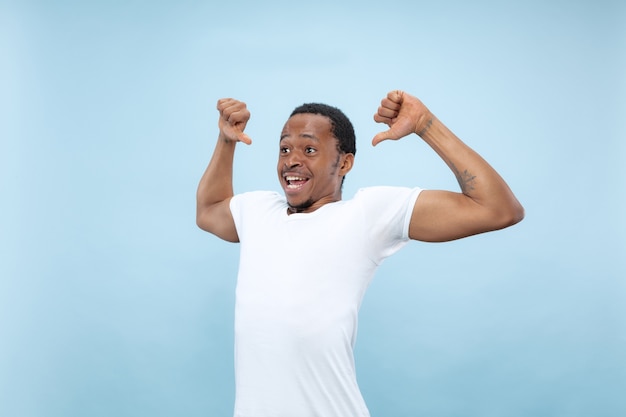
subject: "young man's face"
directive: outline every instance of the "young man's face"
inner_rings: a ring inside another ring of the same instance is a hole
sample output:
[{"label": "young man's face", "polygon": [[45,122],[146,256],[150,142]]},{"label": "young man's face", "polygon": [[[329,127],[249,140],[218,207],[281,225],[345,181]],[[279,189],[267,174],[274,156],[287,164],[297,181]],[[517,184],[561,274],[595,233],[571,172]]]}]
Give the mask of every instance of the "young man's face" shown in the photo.
[{"label": "young man's face", "polygon": [[285,125],[281,134],[279,155],[277,167],[278,176],[288,202],[291,212],[311,212],[327,203],[341,200],[341,187],[342,179],[352,167],[354,155],[350,154],[340,153],[337,147],[337,140],[331,133],[331,122],[329,118],[316,114],[303,113],[292,116]]}]

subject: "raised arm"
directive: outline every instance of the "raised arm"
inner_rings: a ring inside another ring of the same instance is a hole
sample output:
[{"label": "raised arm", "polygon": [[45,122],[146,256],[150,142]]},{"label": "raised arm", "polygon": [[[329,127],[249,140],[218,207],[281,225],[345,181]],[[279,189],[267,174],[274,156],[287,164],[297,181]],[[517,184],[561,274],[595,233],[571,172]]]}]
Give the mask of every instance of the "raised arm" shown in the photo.
[{"label": "raised arm", "polygon": [[390,129],[375,136],[372,142],[374,146],[386,139],[396,140],[413,133],[419,135],[445,162],[455,175],[461,188],[461,192],[425,190],[421,193],[414,206],[409,229],[409,237],[416,240],[437,242],[453,240],[476,234],[504,228],[512,225],[522,220],[524,216],[523,208],[501,176],[479,155],[464,143],[430,112],[420,100],[404,92],[395,90],[391,92],[382,101],[377,113],[374,117],[375,121],[388,124]]},{"label": "raised arm", "polygon": [[214,152],[208,166],[199,183],[197,191],[197,200],[196,223],[202,229],[230,242],[238,242],[239,240],[229,205],[233,192],[232,179],[233,163],[235,148],[237,142],[251,143],[250,138],[243,132],[250,116],[245,103],[233,99],[227,98],[218,100],[217,107],[220,115],[218,124],[219,133]]}]

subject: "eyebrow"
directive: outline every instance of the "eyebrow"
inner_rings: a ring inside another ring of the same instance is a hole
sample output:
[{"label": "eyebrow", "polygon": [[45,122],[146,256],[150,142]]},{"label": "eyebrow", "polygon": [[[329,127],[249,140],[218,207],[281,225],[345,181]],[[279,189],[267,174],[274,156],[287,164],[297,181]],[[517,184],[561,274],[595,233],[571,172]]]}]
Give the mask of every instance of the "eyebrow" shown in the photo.
[{"label": "eyebrow", "polygon": [[[310,139],[316,142],[320,142],[319,138],[312,134],[304,133],[297,136],[300,138]],[[290,134],[282,134],[280,138],[280,141],[291,136]]]}]

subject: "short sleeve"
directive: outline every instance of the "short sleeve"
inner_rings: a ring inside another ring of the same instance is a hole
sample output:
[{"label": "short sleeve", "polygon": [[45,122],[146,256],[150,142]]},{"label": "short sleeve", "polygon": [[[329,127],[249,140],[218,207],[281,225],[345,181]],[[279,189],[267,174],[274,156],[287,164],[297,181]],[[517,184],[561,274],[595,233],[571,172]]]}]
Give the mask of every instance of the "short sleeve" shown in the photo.
[{"label": "short sleeve", "polygon": [[385,258],[396,252],[409,241],[409,226],[414,205],[422,189],[417,188],[381,186],[365,188],[358,191],[355,198],[361,208],[367,229],[367,236],[373,249],[372,260],[379,264]]},{"label": "short sleeve", "polygon": [[246,222],[254,223],[263,220],[258,217],[271,210],[283,209],[287,206],[284,197],[273,191],[253,191],[235,195],[231,198],[229,206],[234,222],[240,238],[242,238],[242,233],[246,228]]}]

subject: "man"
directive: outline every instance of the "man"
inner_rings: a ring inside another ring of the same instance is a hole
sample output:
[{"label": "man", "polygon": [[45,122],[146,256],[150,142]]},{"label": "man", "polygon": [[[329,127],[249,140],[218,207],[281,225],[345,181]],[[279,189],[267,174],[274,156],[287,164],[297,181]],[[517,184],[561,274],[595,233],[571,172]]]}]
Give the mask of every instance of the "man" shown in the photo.
[{"label": "man", "polygon": [[353,126],[340,110],[321,104],[307,104],[295,109],[283,128],[280,138],[277,172],[284,194],[260,191],[234,195],[232,185],[232,167],[236,142],[252,143],[244,131],[250,116],[245,104],[233,99],[218,100],[219,135],[213,156],[199,184],[197,196],[197,225],[227,241],[242,243],[236,294],[235,331],[236,417],[363,417],[369,414],[356,382],[353,356],[358,310],[364,293],[378,265],[411,239],[431,242],[448,241],[513,225],[523,219],[523,209],[505,182],[493,168],[442,124],[417,98],[398,90],[389,93],[381,102],[374,120],[388,125],[389,129],[373,137],[373,146],[387,139],[396,140],[415,133],[433,148],[457,177],[462,192],[426,190],[397,187],[373,187],[361,189],[352,200],[342,200],[342,183],[353,164],[356,151]]}]

